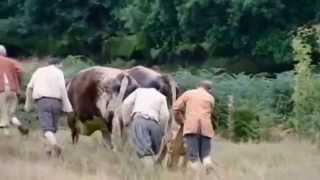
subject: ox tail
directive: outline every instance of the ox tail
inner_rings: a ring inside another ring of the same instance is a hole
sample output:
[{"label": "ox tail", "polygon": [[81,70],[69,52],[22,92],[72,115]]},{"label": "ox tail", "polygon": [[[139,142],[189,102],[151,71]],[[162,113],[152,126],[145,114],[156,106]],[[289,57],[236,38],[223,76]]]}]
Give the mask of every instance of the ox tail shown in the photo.
[{"label": "ox tail", "polygon": [[168,77],[168,79],[170,86],[172,98],[172,102],[170,110],[171,117],[168,123],[167,132],[168,132],[171,127],[170,127],[173,121],[174,122],[175,122],[175,118],[173,109],[173,105],[175,104],[177,96],[177,92],[176,89],[177,85],[174,79],[171,75],[166,76]]},{"label": "ox tail", "polygon": [[68,92],[72,83],[73,79],[66,79],[65,82],[65,84],[67,92]]},{"label": "ox tail", "polygon": [[[128,77],[126,74],[123,74],[123,79],[121,81],[119,93],[116,96],[113,94],[107,107],[105,117],[107,120],[111,111],[112,112],[117,111],[120,106],[125,94],[129,82]],[[101,89],[100,91],[102,91]]]},{"label": "ox tail", "polygon": [[123,100],[125,95],[125,93],[127,89],[129,81],[129,78],[127,74],[124,74],[124,76],[121,82],[120,89],[117,99],[116,107],[120,107],[119,106]]},{"label": "ox tail", "polygon": [[128,87],[129,82],[129,78],[127,74],[123,74],[123,78],[121,81],[120,89],[118,94],[117,96],[112,98],[111,103],[112,105],[110,110],[113,111],[114,114],[112,120],[112,135],[111,140],[112,138],[112,143],[116,146],[115,149],[116,149],[121,146],[120,145],[118,141],[122,136],[122,132],[120,116],[121,116],[121,107],[123,99],[124,99],[125,93]]}]

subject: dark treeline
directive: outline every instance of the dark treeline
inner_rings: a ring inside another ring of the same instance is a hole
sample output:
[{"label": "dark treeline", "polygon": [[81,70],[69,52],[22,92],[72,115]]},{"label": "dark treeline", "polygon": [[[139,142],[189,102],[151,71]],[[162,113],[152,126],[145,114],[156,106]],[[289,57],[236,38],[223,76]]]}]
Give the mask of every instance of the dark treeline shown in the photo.
[{"label": "dark treeline", "polygon": [[172,63],[184,65],[201,63],[207,59],[214,61],[215,57],[225,57],[225,61],[230,60],[237,61],[244,59],[260,64],[289,67],[293,63],[291,41],[293,32],[299,27],[307,25],[316,25],[320,18],[320,0],[314,0],[1,0],[0,5],[0,42],[9,47],[9,53],[14,56],[29,55],[44,55],[65,56],[69,54],[79,54],[88,56],[100,63],[106,63],[118,57],[125,59],[136,59],[142,63],[151,64],[165,64]]}]

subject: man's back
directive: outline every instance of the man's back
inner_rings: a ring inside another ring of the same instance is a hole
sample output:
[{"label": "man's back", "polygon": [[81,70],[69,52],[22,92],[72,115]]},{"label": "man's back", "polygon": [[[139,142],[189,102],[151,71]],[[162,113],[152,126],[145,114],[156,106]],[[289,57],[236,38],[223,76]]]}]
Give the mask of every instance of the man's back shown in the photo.
[{"label": "man's back", "polygon": [[156,120],[158,120],[160,115],[160,108],[166,100],[165,96],[160,93],[156,90],[152,88],[140,88],[138,89],[137,89],[135,93],[136,93],[135,104],[133,110],[133,112],[138,112],[143,113],[149,115]]},{"label": "man's back", "polygon": [[209,93],[204,90],[200,88],[192,90],[191,90],[187,92],[187,96],[188,96],[186,103],[186,111],[189,113],[193,113],[188,115],[190,115],[199,117],[204,118],[208,118],[208,116],[210,116],[214,103],[214,99]]},{"label": "man's back", "polygon": [[11,91],[13,91],[17,93],[21,92],[20,91],[22,79],[22,68],[20,64],[14,60],[3,56],[0,56],[0,92],[3,92],[5,89],[5,85],[7,85],[9,86]]},{"label": "man's back", "polygon": [[137,114],[141,114],[147,116],[152,119],[156,121],[160,122],[160,124],[165,124],[168,120],[170,115],[169,110],[167,104],[166,97],[160,93],[160,92],[153,88],[138,88],[125,99],[123,105],[123,113],[124,123],[127,124],[131,121],[132,115]]},{"label": "man's back", "polygon": [[198,88],[196,89],[187,91],[180,97],[179,97],[174,106],[174,109],[179,111],[180,109],[181,111],[185,110],[184,130],[184,134],[201,134],[208,137],[213,137],[214,134],[213,129],[211,122],[211,115],[214,105],[215,101],[213,97],[206,90],[202,88]]},{"label": "man's back", "polygon": [[62,71],[52,65],[44,67],[37,69],[37,70],[32,77],[32,78],[28,86],[32,87],[33,89],[33,98],[36,99],[43,97],[47,97],[56,98],[60,99],[62,95],[61,94],[61,89],[63,84],[64,78]]}]

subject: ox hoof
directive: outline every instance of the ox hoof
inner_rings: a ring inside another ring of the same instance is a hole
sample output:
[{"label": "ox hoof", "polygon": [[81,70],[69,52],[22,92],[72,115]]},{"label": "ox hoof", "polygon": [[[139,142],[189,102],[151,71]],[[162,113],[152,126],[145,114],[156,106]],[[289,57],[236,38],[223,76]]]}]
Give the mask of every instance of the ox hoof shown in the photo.
[{"label": "ox hoof", "polygon": [[21,125],[21,126],[18,127],[18,129],[21,135],[28,135],[29,133],[29,129],[26,127]]},{"label": "ox hoof", "polygon": [[57,145],[53,145],[50,149],[47,149],[45,153],[46,153],[46,154],[49,158],[53,156],[57,158],[63,157],[62,156],[62,149],[61,147]]}]

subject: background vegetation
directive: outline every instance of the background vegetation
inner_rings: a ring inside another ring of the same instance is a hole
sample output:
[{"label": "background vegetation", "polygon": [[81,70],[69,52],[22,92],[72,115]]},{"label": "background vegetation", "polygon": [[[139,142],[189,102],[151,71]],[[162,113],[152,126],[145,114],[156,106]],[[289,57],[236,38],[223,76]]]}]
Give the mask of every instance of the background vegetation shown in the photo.
[{"label": "background vegetation", "polygon": [[308,135],[319,137],[320,122],[317,118],[320,101],[318,90],[320,86],[316,65],[319,61],[319,36],[320,0],[277,0],[173,0],[169,1],[157,0],[90,0],[86,1],[74,0],[6,0],[0,2],[0,42],[8,47],[10,56],[31,56],[41,57],[49,55],[66,58],[66,75],[68,79],[79,70],[97,63],[115,67],[128,67],[135,64],[160,65],[163,71],[175,71],[177,81],[185,88],[194,88],[200,79],[211,79],[215,85],[220,129],[224,135],[237,141],[246,141],[250,139],[273,138],[268,135],[272,128],[288,129]]},{"label": "background vegetation", "polygon": [[[320,17],[320,3],[316,0],[298,0],[294,1],[286,0],[181,0],[164,1],[158,0],[90,0],[86,1],[74,0],[5,0],[0,2],[0,43],[8,45],[11,55],[43,55],[66,56],[70,54],[90,56],[94,61],[101,63],[109,63],[118,57],[128,60],[135,59],[140,63],[149,64],[178,64],[183,66],[203,64],[207,59],[211,64],[227,65],[242,62],[245,71],[253,72],[262,71],[279,71],[291,68],[294,62],[291,44],[292,35],[298,27],[316,25]],[[317,55],[317,46],[312,46],[312,51]],[[229,67],[235,71],[242,68],[236,65],[236,69]],[[314,61],[318,61],[317,57]]]}]

